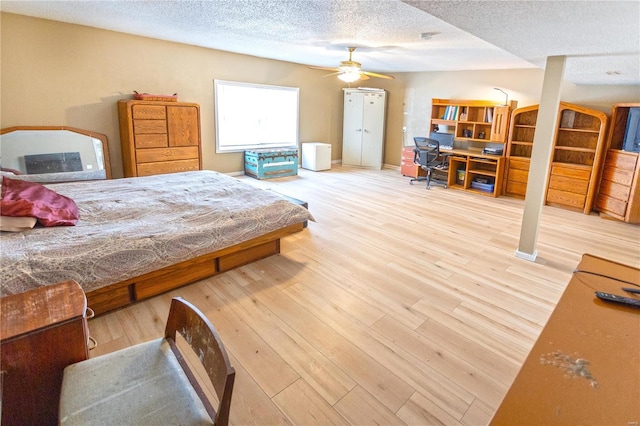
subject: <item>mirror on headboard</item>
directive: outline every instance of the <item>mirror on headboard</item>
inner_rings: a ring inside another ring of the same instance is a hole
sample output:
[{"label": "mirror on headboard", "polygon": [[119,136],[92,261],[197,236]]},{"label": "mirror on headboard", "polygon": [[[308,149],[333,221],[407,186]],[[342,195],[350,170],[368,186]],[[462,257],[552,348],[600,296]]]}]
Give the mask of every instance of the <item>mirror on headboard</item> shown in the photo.
[{"label": "mirror on headboard", "polygon": [[65,126],[48,127],[44,126],[17,126],[0,130],[0,164],[3,175],[13,178],[43,183],[111,179],[107,137],[103,134]]}]

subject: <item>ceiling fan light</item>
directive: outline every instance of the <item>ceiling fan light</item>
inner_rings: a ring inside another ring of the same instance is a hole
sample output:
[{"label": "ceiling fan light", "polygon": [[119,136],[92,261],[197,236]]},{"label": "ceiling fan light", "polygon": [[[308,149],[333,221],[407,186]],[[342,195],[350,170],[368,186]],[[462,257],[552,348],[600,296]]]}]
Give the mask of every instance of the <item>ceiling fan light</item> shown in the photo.
[{"label": "ceiling fan light", "polygon": [[348,71],[338,75],[338,78],[343,81],[349,83],[356,81],[360,79],[360,72],[354,71]]}]

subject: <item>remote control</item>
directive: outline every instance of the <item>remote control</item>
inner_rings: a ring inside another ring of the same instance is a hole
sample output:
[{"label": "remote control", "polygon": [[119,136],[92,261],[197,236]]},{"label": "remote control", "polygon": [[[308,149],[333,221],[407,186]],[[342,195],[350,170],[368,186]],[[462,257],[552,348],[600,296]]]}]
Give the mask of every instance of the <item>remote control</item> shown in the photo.
[{"label": "remote control", "polygon": [[640,300],[608,293],[597,291],[594,293],[597,297],[603,300],[623,304],[633,306],[640,309]]},{"label": "remote control", "polygon": [[623,290],[630,293],[640,294],[640,288],[630,288],[622,287],[622,291]]}]

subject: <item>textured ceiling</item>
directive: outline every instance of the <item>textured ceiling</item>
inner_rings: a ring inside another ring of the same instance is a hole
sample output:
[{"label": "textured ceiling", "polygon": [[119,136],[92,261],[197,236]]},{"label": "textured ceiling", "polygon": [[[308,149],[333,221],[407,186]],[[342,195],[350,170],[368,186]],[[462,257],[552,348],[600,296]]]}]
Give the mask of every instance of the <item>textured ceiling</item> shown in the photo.
[{"label": "textured ceiling", "polygon": [[384,73],[545,67],[546,56],[564,55],[568,56],[565,78],[577,84],[640,84],[640,1],[514,1],[276,0],[146,1],[1,1],[1,11],[72,23],[255,56],[317,66],[335,67],[348,57],[347,46],[359,46],[352,59],[361,62],[364,70]]}]

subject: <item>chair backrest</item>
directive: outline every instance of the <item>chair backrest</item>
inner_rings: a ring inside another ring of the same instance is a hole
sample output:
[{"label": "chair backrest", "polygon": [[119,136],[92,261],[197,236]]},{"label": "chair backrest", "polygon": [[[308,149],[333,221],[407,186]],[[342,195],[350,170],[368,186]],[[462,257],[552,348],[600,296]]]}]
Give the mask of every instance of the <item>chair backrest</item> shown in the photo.
[{"label": "chair backrest", "polygon": [[416,146],[415,152],[416,154],[415,159],[420,165],[425,166],[431,166],[439,163],[440,152],[439,145],[439,141],[437,140],[424,137],[414,137],[414,142]]},{"label": "chair backrest", "polygon": [[[207,318],[195,306],[181,298],[177,297],[172,299],[170,310],[165,330],[165,337],[170,343],[172,348],[190,381],[216,425],[226,426],[228,423],[232,392],[235,378],[235,370],[230,364],[226,351],[218,334]],[[198,356],[216,392],[219,402],[217,410],[214,409],[176,345],[176,331],[180,334]]]}]

